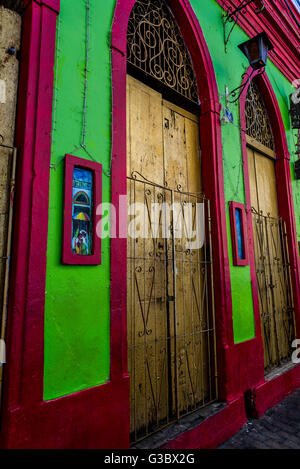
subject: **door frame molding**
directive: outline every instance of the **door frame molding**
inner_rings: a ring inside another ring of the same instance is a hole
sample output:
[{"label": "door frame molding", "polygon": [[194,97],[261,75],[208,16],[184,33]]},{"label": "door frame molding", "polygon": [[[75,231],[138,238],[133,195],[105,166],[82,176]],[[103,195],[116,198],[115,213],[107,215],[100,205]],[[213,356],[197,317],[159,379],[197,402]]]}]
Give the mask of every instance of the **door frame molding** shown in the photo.
[{"label": "door frame molding", "polygon": [[30,447],[40,440],[46,440],[47,430],[40,429],[40,435],[34,437],[33,425],[38,425],[37,409],[41,408],[43,401],[44,337],[44,311],[48,220],[51,138],[56,25],[60,7],[60,0],[24,0],[24,12],[22,17],[21,53],[16,121],[15,144],[18,149],[17,178],[14,202],[14,220],[7,328],[6,338],[7,362],[4,372],[3,403],[1,418],[1,447],[12,448]]},{"label": "door frame molding", "polygon": [[[290,165],[290,155],[288,149],[284,125],[277,100],[269,79],[266,72],[262,74],[257,71],[252,75],[264,99],[265,104],[269,117],[274,137],[275,147],[275,166],[279,213],[286,223],[288,239],[288,244],[290,260],[295,312],[296,333],[299,337],[300,331],[300,266],[296,231],[295,214],[291,182]],[[247,91],[250,85],[248,78],[253,69],[249,66],[242,84],[246,86],[240,99],[240,112],[241,134],[244,177],[249,250],[250,267],[253,295],[256,336],[262,347],[262,341],[258,295],[258,287],[256,277],[254,250],[254,242],[252,218],[249,173],[247,150],[246,119],[245,113],[246,99]],[[263,361],[263,347],[261,351]]]},{"label": "door frame molding", "polygon": [[[223,170],[220,114],[221,108],[219,101],[217,83],[210,54],[197,18],[188,0],[166,0],[179,26],[187,47],[191,55],[197,80],[199,97],[201,102],[200,131],[200,138],[202,154],[209,154],[210,158],[203,159],[202,174],[205,194],[211,201],[212,218],[220,223],[213,223],[212,238],[214,253],[213,262],[215,291],[219,292],[214,299],[218,315],[216,323],[217,353],[219,376],[219,396],[226,401],[230,391],[231,380],[226,376],[226,370],[230,368],[230,355],[227,350],[234,345],[233,331],[231,289],[227,240]],[[136,0],[117,0],[113,22],[111,50],[112,56],[112,98],[113,102],[112,119],[112,202],[116,208],[119,204],[119,195],[126,195],[126,115],[127,29],[129,17]],[[111,379],[127,374],[127,358],[126,269],[126,239],[116,238],[111,240]],[[117,214],[118,225],[117,232],[122,232],[122,225],[126,226],[126,210]]]}]

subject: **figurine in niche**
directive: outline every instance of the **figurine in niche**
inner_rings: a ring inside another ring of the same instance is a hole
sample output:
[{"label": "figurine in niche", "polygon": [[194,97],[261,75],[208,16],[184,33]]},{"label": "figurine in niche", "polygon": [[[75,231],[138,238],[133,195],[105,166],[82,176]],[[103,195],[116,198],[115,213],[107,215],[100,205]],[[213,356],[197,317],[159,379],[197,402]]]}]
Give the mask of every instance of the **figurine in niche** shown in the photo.
[{"label": "figurine in niche", "polygon": [[89,244],[88,235],[86,231],[84,230],[77,230],[74,237],[72,242],[72,246],[73,252],[74,252],[79,255],[88,255],[89,253]]}]

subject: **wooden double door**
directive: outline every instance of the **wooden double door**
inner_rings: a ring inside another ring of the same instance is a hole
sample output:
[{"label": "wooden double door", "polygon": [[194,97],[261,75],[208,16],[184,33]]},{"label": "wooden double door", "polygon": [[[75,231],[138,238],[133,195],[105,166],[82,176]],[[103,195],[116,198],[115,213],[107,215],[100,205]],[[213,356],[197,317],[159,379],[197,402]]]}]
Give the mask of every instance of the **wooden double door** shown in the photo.
[{"label": "wooden double door", "polygon": [[256,274],[258,288],[262,335],[263,339],[265,368],[267,372],[287,360],[290,360],[292,343],[295,337],[293,295],[292,289],[285,222],[279,215],[275,165],[275,152],[266,149],[268,155],[253,146],[248,148],[248,161],[250,185],[253,225]]},{"label": "wooden double door", "polygon": [[[161,94],[128,75],[127,80],[127,182],[129,212],[128,219],[128,241],[127,256],[128,264],[127,299],[129,371],[131,382],[131,434],[133,442],[140,439],[216,398],[215,333],[212,294],[212,278],[209,203],[202,194],[201,165],[199,138],[199,120],[197,116],[163,99]],[[196,231],[196,225],[200,226],[200,239],[192,248],[188,241]],[[168,211],[173,206],[177,206],[176,210]]]}]

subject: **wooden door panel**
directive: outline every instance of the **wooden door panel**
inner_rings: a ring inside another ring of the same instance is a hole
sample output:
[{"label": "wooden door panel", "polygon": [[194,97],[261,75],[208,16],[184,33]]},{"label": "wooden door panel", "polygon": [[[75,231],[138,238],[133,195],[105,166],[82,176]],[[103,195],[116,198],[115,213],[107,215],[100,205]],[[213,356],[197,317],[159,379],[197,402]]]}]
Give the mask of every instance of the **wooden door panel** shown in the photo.
[{"label": "wooden door panel", "polygon": [[[127,82],[127,161],[128,203],[138,202],[145,207],[140,215],[139,225],[149,225],[144,229],[150,237],[133,239],[129,237],[127,245],[128,267],[128,281],[127,304],[128,326],[129,370],[131,378],[131,431],[136,441],[142,434],[148,434],[174,419],[196,409],[212,397],[210,378],[211,344],[215,338],[209,336],[214,329],[209,322],[206,251],[204,245],[192,250],[188,248],[188,235],[184,228],[187,218],[185,206],[191,204],[192,231],[196,230],[196,205],[202,201],[200,195],[202,188],[198,117],[162,99],[161,95],[129,76]],[[165,203],[171,207],[174,202],[180,209],[178,218],[182,221],[177,228],[174,214],[167,218],[162,210],[154,222],[151,216],[151,203],[157,203],[161,209]],[[130,224],[137,213],[133,212],[128,220]],[[154,232],[159,234],[155,240],[150,234]],[[163,233],[169,233],[169,239],[164,238]],[[173,239],[179,233],[181,237]]]},{"label": "wooden door panel", "polygon": [[200,149],[199,134],[199,118],[195,115],[165,100],[163,101],[164,131],[164,144],[165,166],[165,179],[168,187],[176,190],[178,186],[182,192],[201,193],[202,187]]},{"label": "wooden door panel", "polygon": [[260,210],[266,215],[268,214],[272,217],[278,217],[278,206],[277,191],[275,169],[275,161],[257,152],[254,152],[255,158],[256,174],[258,191],[258,195]]}]

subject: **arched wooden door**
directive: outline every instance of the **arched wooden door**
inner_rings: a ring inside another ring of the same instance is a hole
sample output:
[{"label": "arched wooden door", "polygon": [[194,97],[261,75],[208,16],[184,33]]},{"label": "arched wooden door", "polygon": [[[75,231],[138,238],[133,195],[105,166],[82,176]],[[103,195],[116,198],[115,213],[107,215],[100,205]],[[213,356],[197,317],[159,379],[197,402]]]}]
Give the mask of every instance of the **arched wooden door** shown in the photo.
[{"label": "arched wooden door", "polygon": [[[146,1],[137,1],[131,16],[128,31],[129,48],[128,52],[130,71],[135,77],[127,75],[127,189],[129,209],[127,254],[128,264],[127,299],[129,370],[131,381],[131,429],[132,441],[136,441],[206,404],[217,398],[214,312],[212,294],[212,260],[210,236],[210,215],[209,202],[202,193],[201,166],[197,88],[191,63],[178,29],[164,2]],[[155,43],[147,44],[147,39],[164,36],[166,43],[161,52]],[[191,247],[192,232],[196,233],[199,220],[202,225],[200,229],[200,239]],[[172,88],[165,82],[163,78],[173,75],[177,77]],[[173,60],[171,69],[168,54],[173,43]],[[152,64],[144,63],[145,58],[156,57]]]},{"label": "arched wooden door", "polygon": [[253,222],[255,261],[259,298],[262,334],[264,346],[264,358],[266,372],[281,364],[286,360],[290,360],[292,343],[295,335],[293,297],[287,243],[286,226],[279,213],[275,166],[276,158],[273,136],[269,120],[260,91],[256,84],[252,82],[248,90],[246,104],[247,148],[250,189]]}]

